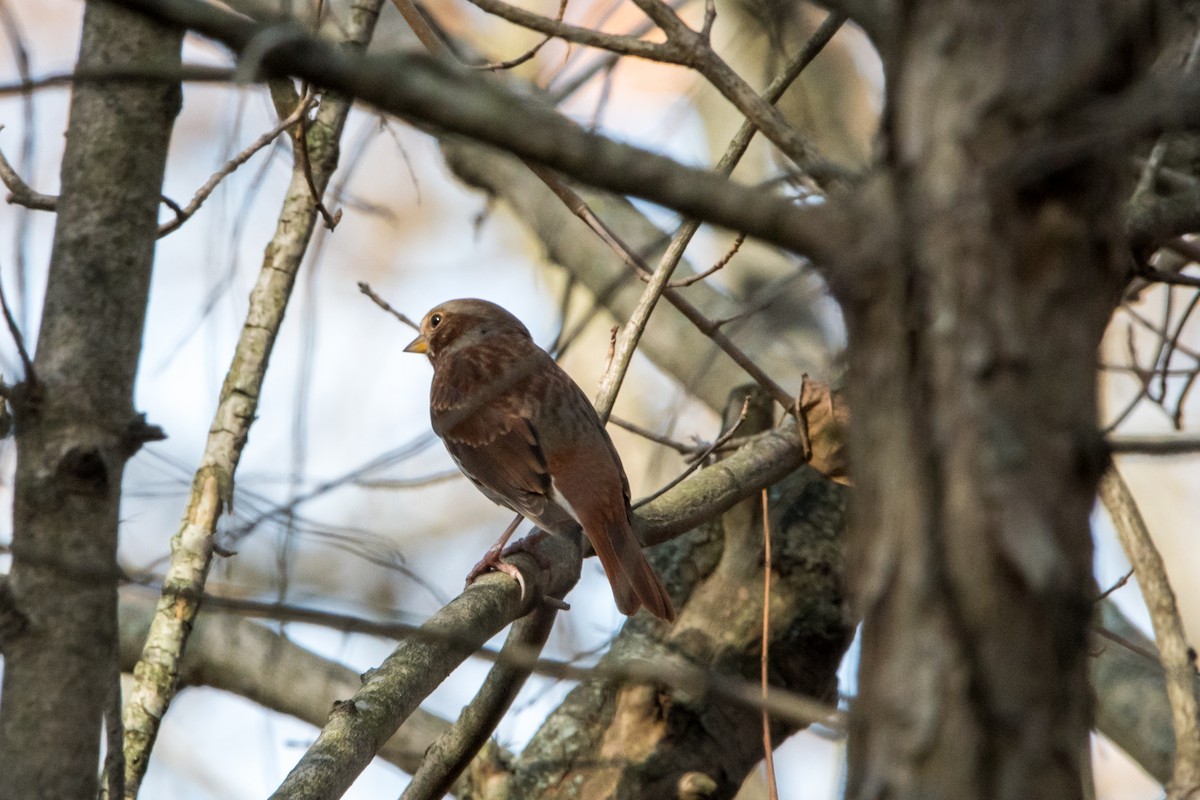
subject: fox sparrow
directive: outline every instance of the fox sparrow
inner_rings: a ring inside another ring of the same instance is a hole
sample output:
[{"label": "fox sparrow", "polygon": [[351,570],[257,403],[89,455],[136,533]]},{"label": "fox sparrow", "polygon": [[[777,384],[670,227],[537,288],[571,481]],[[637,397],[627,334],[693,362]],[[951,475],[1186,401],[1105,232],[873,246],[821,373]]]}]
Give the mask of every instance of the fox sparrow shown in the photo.
[{"label": "fox sparrow", "polygon": [[[419,335],[404,351],[427,354],[434,368],[430,405],[432,426],[461,470],[488,498],[524,516],[549,533],[569,533],[581,527],[600,560],[620,611],[631,616],[642,606],[661,619],[672,620],[675,614],[668,594],[644,556],[632,528],[629,485],[615,447],[583,391],[532,338],[525,326],[514,316],[496,304],[478,298],[447,301],[428,312],[421,322]],[[480,564],[500,569],[500,551],[517,522],[513,523]]]}]

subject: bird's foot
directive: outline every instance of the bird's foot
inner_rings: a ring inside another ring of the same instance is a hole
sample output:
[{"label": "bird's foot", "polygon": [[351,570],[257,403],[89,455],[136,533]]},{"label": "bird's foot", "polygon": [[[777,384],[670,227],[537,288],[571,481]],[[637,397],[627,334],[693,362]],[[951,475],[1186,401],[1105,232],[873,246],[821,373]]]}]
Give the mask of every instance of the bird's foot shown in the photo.
[{"label": "bird's foot", "polygon": [[541,568],[545,569],[550,566],[549,562],[533,548],[546,534],[542,531],[535,532],[505,548],[500,541],[488,549],[483,558],[472,568],[466,579],[467,588],[485,573],[492,571],[501,572],[514,578],[519,584],[522,600],[524,599],[526,588],[524,577],[518,568],[502,559],[518,553],[527,553],[532,556]]}]

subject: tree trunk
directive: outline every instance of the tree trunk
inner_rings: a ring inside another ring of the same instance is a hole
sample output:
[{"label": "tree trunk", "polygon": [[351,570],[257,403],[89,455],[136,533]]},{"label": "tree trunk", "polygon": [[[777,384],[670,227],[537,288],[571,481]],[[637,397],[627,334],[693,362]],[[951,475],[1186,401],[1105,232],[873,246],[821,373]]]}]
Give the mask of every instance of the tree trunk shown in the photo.
[{"label": "tree trunk", "polygon": [[[157,230],[157,215],[168,142],[181,99],[178,81],[90,81],[77,84],[72,100],[51,266],[34,369],[15,393],[18,461],[14,506],[13,562],[5,604],[6,617],[20,619],[19,628],[3,641],[5,668],[0,723],[0,768],[6,797],[63,799],[96,797],[102,712],[116,710],[116,668],[117,532],[121,480],[125,461],[154,433],[133,410],[132,400]],[[137,14],[100,3],[87,4],[78,67],[90,71],[141,69],[169,74],[179,70],[181,35]]]},{"label": "tree trunk", "polygon": [[851,459],[857,486],[851,542],[856,594],[864,618],[860,683],[851,729],[848,797],[862,798],[1078,798],[1090,717],[1086,649],[1094,595],[1089,514],[1107,454],[1096,428],[1096,349],[1124,273],[1118,164],[1094,153],[1037,176],[1013,170],[1039,134],[1093,97],[1127,82],[1142,20],[1106,1],[1004,3],[933,0],[898,7],[888,65],[890,108],[885,121],[896,233],[887,257],[865,282],[839,287],[850,330]]}]

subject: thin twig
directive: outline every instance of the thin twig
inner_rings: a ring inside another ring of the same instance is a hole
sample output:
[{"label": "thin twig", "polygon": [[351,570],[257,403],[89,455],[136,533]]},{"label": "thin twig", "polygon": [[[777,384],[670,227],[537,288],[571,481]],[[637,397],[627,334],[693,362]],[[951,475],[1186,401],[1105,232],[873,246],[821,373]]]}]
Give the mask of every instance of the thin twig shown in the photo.
[{"label": "thin twig", "polygon": [[608,422],[647,440],[670,448],[685,456],[696,454],[701,448],[696,445],[690,445],[656,433],[637,424],[610,414]]},{"label": "thin twig", "polygon": [[366,282],[360,281],[357,285],[361,292],[369,298],[385,311],[391,314],[404,324],[407,325],[415,330],[419,330],[419,324],[416,323],[407,316],[397,310],[375,292],[372,289]]},{"label": "thin twig", "polygon": [[693,435],[693,443],[689,444],[657,433],[626,419],[610,415],[608,422],[649,441],[668,447],[684,456],[688,463],[704,461],[707,457],[716,453],[733,452],[755,437],[749,436],[737,436],[727,439],[713,450],[713,444]]},{"label": "thin twig", "polygon": [[[1163,312],[1164,323],[1161,327],[1139,313],[1137,309],[1127,303],[1121,306],[1122,310],[1136,322],[1155,334],[1157,338],[1156,352],[1149,368],[1142,368],[1138,363],[1134,347],[1131,329],[1127,331],[1127,347],[1129,351],[1130,365],[1122,368],[1135,376],[1141,384],[1142,393],[1136,398],[1147,397],[1161,407],[1171,418],[1172,424],[1177,430],[1182,429],[1187,396],[1200,374],[1200,353],[1184,344],[1181,339],[1190,317],[1200,305],[1200,292],[1194,293],[1174,324],[1174,331],[1166,329],[1172,317],[1171,304],[1172,291],[1163,292],[1166,306]],[[1181,353],[1198,363],[1185,370],[1172,370],[1171,365],[1176,353]],[[1168,407],[1170,383],[1170,377],[1184,377],[1183,384],[1175,397],[1173,410]],[[1158,390],[1156,395],[1150,388],[1154,378],[1158,378]]]},{"label": "thin twig", "polygon": [[1092,629],[1096,634],[1118,645],[1160,668],[1162,664],[1158,655],[1154,652],[1099,624],[1095,624]]},{"label": "thin twig", "polygon": [[[50,211],[56,210],[57,204],[57,197],[40,193],[31,188],[16,171],[0,150],[0,179],[8,189],[7,202],[35,210]],[[0,124],[0,131],[4,126]]]},{"label": "thin twig", "polygon": [[1139,391],[1125,406],[1115,417],[1112,421],[1105,425],[1102,431],[1106,436],[1112,434],[1129,416],[1146,396],[1144,385],[1139,387]]},{"label": "thin twig", "polygon": [[159,82],[163,83],[196,82],[228,83],[235,78],[235,69],[205,65],[184,65],[177,69],[158,69],[147,65],[133,68],[127,67],[112,67],[76,70],[71,72],[54,73],[37,78],[24,79],[14,82],[0,85],[0,97],[84,83],[110,82],[119,81],[129,83]]},{"label": "thin twig", "polygon": [[[301,115],[301,126],[293,135],[296,157],[300,165],[311,195],[315,209],[321,216],[327,229],[331,231],[335,229],[341,218],[342,214],[341,209],[331,214],[322,199],[321,192],[316,183],[313,173],[308,146],[308,125],[303,115]],[[307,103],[312,98],[306,98],[300,105]]]},{"label": "thin twig", "polygon": [[[504,61],[470,65],[473,69],[487,71],[496,71],[510,69],[525,63],[532,59],[546,44],[554,39],[553,35],[547,34],[537,43],[524,53],[512,59]],[[569,0],[560,0],[559,8],[554,21],[562,23]]]},{"label": "thin twig", "polygon": [[684,288],[692,285],[709,277],[724,268],[738,252],[746,237],[746,233],[739,233],[730,249],[710,268],[683,279],[671,282],[667,285],[671,288]]},{"label": "thin twig", "polygon": [[317,104],[315,96],[303,100],[290,115],[262,135],[218,169],[197,191],[187,206],[183,207],[164,197],[163,202],[174,210],[175,218],[159,226],[158,234],[160,238],[176,230],[195,214],[224,178],[231,174],[258,152],[272,143],[278,136],[301,120],[307,112]]},{"label": "thin twig", "polygon": [[25,381],[31,385],[36,385],[38,382],[34,366],[26,347],[23,337],[11,310],[4,291],[2,281],[0,281],[0,306],[8,328],[18,350],[25,372]]},{"label": "thin twig", "polygon": [[458,468],[415,478],[389,479],[362,479],[353,481],[351,485],[364,489],[379,490],[399,490],[417,488],[422,488],[432,485],[458,479],[463,477],[463,473]]},{"label": "thin twig", "polygon": [[1148,608],[1165,675],[1176,745],[1175,765],[1168,791],[1168,798],[1189,798],[1200,786],[1200,710],[1195,687],[1195,653],[1189,646],[1165,567],[1130,490],[1114,465],[1107,471],[1100,484],[1100,496],[1107,510],[1136,575]]},{"label": "thin twig", "polygon": [[[551,78],[546,87],[554,104],[558,105],[573,95],[599,73],[605,72],[610,74],[622,57],[619,53],[605,52],[601,56],[562,86],[556,89],[551,89],[550,85],[562,74],[562,70]],[[655,27],[652,21],[644,20],[629,30],[626,36],[633,39],[638,39]],[[676,7],[681,6],[689,0],[680,0]],[[597,26],[603,21],[599,20]]]},{"label": "thin twig", "polygon": [[681,46],[674,42],[657,43],[645,41],[638,37],[605,33],[588,28],[554,20],[525,10],[499,0],[471,0],[472,4],[484,11],[525,28],[581,45],[598,48],[615,53],[661,62],[677,64],[682,62],[686,55]]},{"label": "thin twig", "polygon": [[[654,664],[637,661],[616,665],[581,666],[569,662],[544,658],[532,650],[504,652],[483,646],[473,648],[473,654],[482,659],[512,667],[525,667],[538,674],[557,679],[580,681],[598,678],[632,682],[650,681],[682,689],[703,685],[715,694],[756,710],[767,709],[775,718],[806,724],[817,722],[836,731],[844,730],[844,715],[837,709],[777,687],[771,687],[766,697],[762,697],[758,683],[681,663],[665,664],[661,678],[653,678]],[[359,633],[400,641],[416,638],[460,644],[475,642],[468,632],[459,636],[444,630],[432,631],[422,626],[392,620],[381,621],[285,603],[267,602],[207,594],[202,599],[205,612],[219,612],[286,622],[302,622],[348,633]]]},{"label": "thin twig", "polygon": [[656,491],[633,504],[632,508],[636,509],[656,499],[683,481],[704,463],[706,459],[732,438],[748,414],[751,398],[747,394],[737,421],[708,447],[678,476]]},{"label": "thin twig", "polygon": [[766,707],[769,681],[770,604],[772,564],[771,536],[768,489],[763,487],[761,494],[764,546],[762,631],[761,642],[760,676],[761,694],[764,705],[761,714],[765,766],[767,778],[769,800],[778,800],[778,789],[773,758],[773,747],[770,726],[770,715]]},{"label": "thin twig", "polygon": [[705,42],[711,44],[711,32],[717,16],[717,12],[715,0],[705,0],[705,13],[700,34]]},{"label": "thin twig", "polygon": [[[533,169],[580,219],[582,219],[648,283],[647,287],[640,298],[617,344],[617,358],[601,379],[597,403],[603,419],[610,412],[641,335],[660,296],[669,302],[720,347],[786,409],[790,406],[793,398],[755,363],[719,329],[721,323],[714,323],[669,285],[670,278],[699,226],[696,220],[686,221],[672,237],[655,270],[651,273],[642,258],[630,248],[592,212],[578,195],[546,170]],[[768,104],[775,103],[846,21],[843,15],[831,13],[806,44],[765,91],[762,100]],[[718,173],[728,176],[745,153],[756,129],[749,119],[743,123],[715,168]],[[665,7],[659,13],[674,16],[674,12]]]},{"label": "thin twig", "polygon": [[1134,569],[1132,568],[1120,578],[1111,586],[1105,590],[1096,598],[1096,602],[1102,601],[1118,590],[1125,586],[1134,574]]}]

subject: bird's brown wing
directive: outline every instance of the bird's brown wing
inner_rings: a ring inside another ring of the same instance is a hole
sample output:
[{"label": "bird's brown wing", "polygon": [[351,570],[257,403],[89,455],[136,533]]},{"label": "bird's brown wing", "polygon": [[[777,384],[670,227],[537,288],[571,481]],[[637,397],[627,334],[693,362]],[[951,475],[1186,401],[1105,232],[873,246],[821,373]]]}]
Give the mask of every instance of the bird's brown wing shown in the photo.
[{"label": "bird's brown wing", "polygon": [[582,527],[610,582],[618,608],[628,616],[644,605],[655,616],[668,621],[674,619],[674,610],[668,594],[644,555],[632,527],[629,499],[629,484],[615,447],[586,396],[568,375],[557,367],[544,379],[557,384],[552,393],[559,401],[543,412],[536,422],[535,431],[545,452],[554,498],[565,505]]},{"label": "bird's brown wing", "polygon": [[537,367],[538,353],[513,363],[508,349],[477,346],[437,369],[431,391],[431,418],[433,427],[460,468],[490,500],[513,509],[550,532],[559,532],[573,526],[574,522],[550,501],[551,481],[544,453],[532,424],[533,407],[527,390],[530,370]]},{"label": "bird's brown wing", "polygon": [[431,391],[432,425],[459,466],[490,499],[521,513],[543,529],[557,534],[581,526],[607,573],[619,610],[632,615],[642,604],[665,621],[675,618],[670,598],[642,553],[630,521],[629,486],[617,452],[585,394],[547,354],[528,341],[517,342],[499,339],[459,350],[453,358],[438,362]]}]

